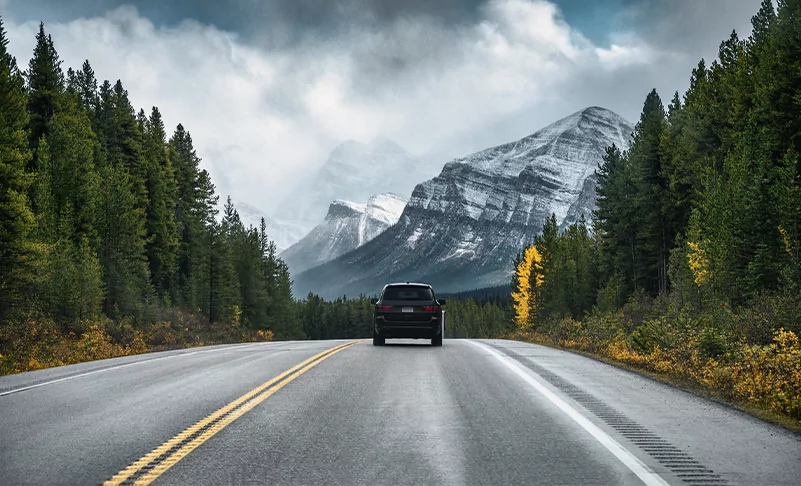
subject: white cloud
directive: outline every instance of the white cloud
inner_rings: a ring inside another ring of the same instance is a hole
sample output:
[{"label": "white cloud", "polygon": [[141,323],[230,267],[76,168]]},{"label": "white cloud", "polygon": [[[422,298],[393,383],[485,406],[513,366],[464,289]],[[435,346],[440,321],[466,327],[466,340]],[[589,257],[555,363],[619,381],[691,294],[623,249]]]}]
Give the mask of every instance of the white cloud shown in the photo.
[{"label": "white cloud", "polygon": [[[365,140],[384,135],[417,153],[435,150],[460,155],[479,148],[463,141],[492,139],[496,144],[527,134],[587,103],[607,106],[630,118],[637,113],[655,75],[652,70],[670,56],[632,36],[620,38],[610,48],[596,46],[567,24],[554,4],[540,0],[493,0],[484,7],[481,20],[471,25],[447,26],[430,18],[399,18],[380,30],[357,26],[332,38],[271,50],[246,44],[234,34],[189,20],[173,27],[157,27],[131,7],[120,7],[100,17],[46,25],[66,66],[78,67],[88,58],[100,79],[122,80],[135,107],[159,107],[169,127],[182,122],[192,134],[197,150],[221,191],[270,211],[271,206],[294,184],[299,174],[319,166],[335,143],[348,138]],[[37,23],[7,25],[12,49],[24,66],[32,51]],[[614,76],[627,76],[641,67],[647,74],[639,92],[631,92],[631,84],[618,88]],[[510,131],[487,134],[506,117],[524,112],[529,114]],[[598,92],[594,79],[600,72],[610,93]],[[688,78],[690,70],[682,68],[678,79]],[[660,68],[676,70],[676,62]]]}]

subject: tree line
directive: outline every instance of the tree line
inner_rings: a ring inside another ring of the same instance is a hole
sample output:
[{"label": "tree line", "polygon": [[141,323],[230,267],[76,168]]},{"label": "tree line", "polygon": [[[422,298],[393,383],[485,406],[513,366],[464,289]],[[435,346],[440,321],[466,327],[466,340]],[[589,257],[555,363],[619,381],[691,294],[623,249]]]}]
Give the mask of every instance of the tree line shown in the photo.
[{"label": "tree line", "polygon": [[[370,303],[370,296],[361,295],[355,299],[344,296],[330,300],[326,300],[310,292],[306,298],[296,302],[297,310],[305,336],[311,339],[348,339],[372,337],[373,315],[374,305]],[[512,317],[512,308],[507,299],[499,299],[492,288],[488,296],[459,298],[449,295],[444,308],[446,312],[445,334],[446,338],[462,338],[466,337],[485,338],[496,337],[513,330]]]},{"label": "tree line", "polygon": [[[752,20],[753,32],[747,39],[740,39],[735,31],[720,46],[718,58],[710,63],[701,60],[691,74],[689,89],[681,97],[677,91],[666,108],[655,90],[648,93],[628,151],[609,146],[598,171],[597,206],[592,222],[579,221],[560,234],[552,217],[532,245],[518,257],[513,285],[519,326],[528,327],[561,318],[581,319],[594,312],[612,312],[641,297],[663,301],[695,318],[724,309],[734,313],[769,304],[784,310],[762,326],[767,329],[747,336],[752,342],[770,342],[772,328],[787,324],[798,331],[801,276],[801,58],[801,1],[780,0],[776,10],[770,0],[765,0]],[[725,331],[736,335],[737,328]]]},{"label": "tree line", "polygon": [[136,111],[121,81],[98,81],[88,59],[78,70],[63,69],[53,40],[41,23],[28,67],[23,71],[8,51],[8,39],[0,18],[0,321],[5,328],[24,321],[52,320],[65,335],[86,332],[87,321],[99,316],[140,326],[163,319],[167,310],[183,309],[209,324],[230,323],[256,330],[271,330],[279,339],[303,336],[291,293],[288,266],[279,258],[262,221],[260,228],[244,227],[229,198],[222,215],[218,215],[218,195],[207,171],[201,168],[190,133],[180,123],[169,137],[158,107]]}]

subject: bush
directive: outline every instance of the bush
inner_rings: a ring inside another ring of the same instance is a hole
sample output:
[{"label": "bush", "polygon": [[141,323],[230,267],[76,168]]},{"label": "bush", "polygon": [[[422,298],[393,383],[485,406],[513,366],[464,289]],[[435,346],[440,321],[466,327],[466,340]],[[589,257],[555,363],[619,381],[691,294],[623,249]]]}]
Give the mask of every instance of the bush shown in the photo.
[{"label": "bush", "polygon": [[71,333],[67,334],[52,320],[33,313],[23,320],[10,321],[0,326],[0,374],[15,373],[94,360],[144,353],[151,351],[224,343],[272,341],[274,337],[272,330],[251,330],[244,327],[221,323],[210,324],[199,319],[193,314],[178,312],[165,312],[175,321],[163,321],[150,324],[137,324],[128,317],[116,322],[105,318],[81,321],[78,329],[86,329],[78,335]]},{"label": "bush", "polygon": [[638,352],[647,354],[658,348],[663,349],[669,349],[673,347],[672,337],[664,318],[660,319],[651,319],[634,329],[631,335],[631,341],[633,346]]}]

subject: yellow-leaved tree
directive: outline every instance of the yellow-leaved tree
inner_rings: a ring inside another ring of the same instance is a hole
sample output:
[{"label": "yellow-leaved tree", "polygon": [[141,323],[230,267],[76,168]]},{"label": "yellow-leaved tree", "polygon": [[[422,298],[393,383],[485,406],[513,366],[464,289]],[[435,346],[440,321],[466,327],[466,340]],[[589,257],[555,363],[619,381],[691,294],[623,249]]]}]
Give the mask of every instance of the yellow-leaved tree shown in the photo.
[{"label": "yellow-leaved tree", "polygon": [[689,267],[692,272],[694,281],[698,287],[710,281],[711,274],[708,254],[699,242],[689,241],[687,243],[689,250],[687,254]]},{"label": "yellow-leaved tree", "polygon": [[536,302],[537,290],[542,284],[543,280],[541,263],[543,259],[534,244],[524,251],[523,257],[516,267],[516,287],[512,295],[514,301],[515,315],[515,321],[520,329],[528,329],[532,325],[536,310]]}]

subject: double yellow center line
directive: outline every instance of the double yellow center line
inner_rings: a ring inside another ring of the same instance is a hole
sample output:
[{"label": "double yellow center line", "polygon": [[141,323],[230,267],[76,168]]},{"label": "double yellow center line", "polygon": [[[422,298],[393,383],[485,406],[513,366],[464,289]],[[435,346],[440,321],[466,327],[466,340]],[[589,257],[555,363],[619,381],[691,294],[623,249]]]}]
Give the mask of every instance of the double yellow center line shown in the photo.
[{"label": "double yellow center line", "polygon": [[290,382],[324,360],[343,350],[361,341],[354,341],[331,348],[306,360],[247,393],[191,426],[138,460],[105,482],[105,486],[134,485],[148,485],[188,454],[228,425],[262,402]]}]

